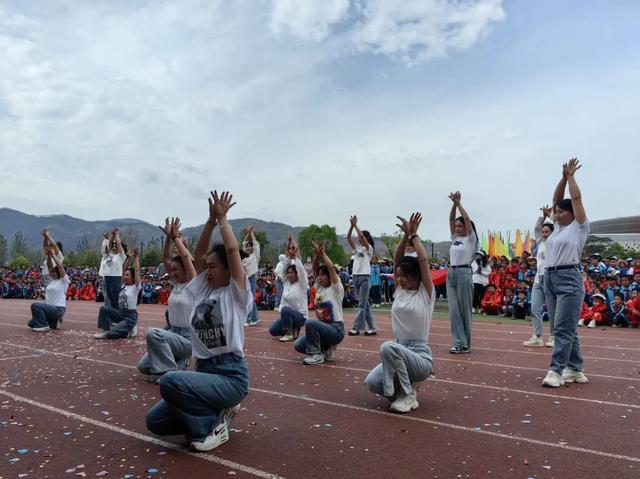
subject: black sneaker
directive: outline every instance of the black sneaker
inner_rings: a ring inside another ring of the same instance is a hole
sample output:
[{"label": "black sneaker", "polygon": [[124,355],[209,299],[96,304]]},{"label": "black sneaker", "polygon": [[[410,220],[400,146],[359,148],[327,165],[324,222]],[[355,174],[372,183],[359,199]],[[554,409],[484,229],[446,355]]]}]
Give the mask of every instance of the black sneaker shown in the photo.
[{"label": "black sneaker", "polygon": [[355,329],[351,329],[348,333],[349,336],[356,336],[360,334],[360,331]]},{"label": "black sneaker", "polygon": [[449,348],[449,352],[452,354],[460,354],[464,353],[463,348],[457,346]]},{"label": "black sneaker", "polygon": [[466,347],[462,347],[464,348],[461,348],[463,354],[469,354],[470,352],[470,348]]}]

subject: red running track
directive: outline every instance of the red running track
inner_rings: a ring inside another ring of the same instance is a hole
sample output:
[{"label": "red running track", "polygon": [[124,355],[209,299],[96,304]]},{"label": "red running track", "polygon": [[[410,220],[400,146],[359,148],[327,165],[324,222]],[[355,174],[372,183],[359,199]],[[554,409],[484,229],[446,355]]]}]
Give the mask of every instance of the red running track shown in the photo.
[{"label": "red running track", "polygon": [[[145,329],[164,325],[162,306],[141,305],[141,334],[135,340],[93,341],[98,303],[70,302],[62,331],[36,334],[24,326],[29,317],[29,301],[0,301],[0,478],[132,477],[257,477],[324,478],[339,475],[347,477],[452,478],[460,477],[527,478],[640,478],[640,347],[640,331],[615,329],[580,330],[585,352],[585,371],[591,383],[549,390],[539,385],[549,363],[550,348],[523,348],[520,343],[531,335],[528,325],[475,322],[472,353],[466,357],[449,355],[449,322],[436,319],[431,330],[436,374],[419,387],[420,408],[405,416],[387,413],[387,401],[369,393],[362,383],[368,372],[378,361],[377,351],[381,343],[391,337],[389,316],[378,312],[379,337],[345,337],[334,364],[305,367],[291,345],[271,340],[267,330],[276,313],[262,313],[263,324],[246,330],[245,348],[253,387],[234,425],[230,441],[210,454],[193,454],[184,449],[183,437],[156,438],[145,429],[144,414],[159,398],[157,385],[137,373],[136,365],[145,348]],[[353,319],[353,313],[346,313],[347,326]]]}]

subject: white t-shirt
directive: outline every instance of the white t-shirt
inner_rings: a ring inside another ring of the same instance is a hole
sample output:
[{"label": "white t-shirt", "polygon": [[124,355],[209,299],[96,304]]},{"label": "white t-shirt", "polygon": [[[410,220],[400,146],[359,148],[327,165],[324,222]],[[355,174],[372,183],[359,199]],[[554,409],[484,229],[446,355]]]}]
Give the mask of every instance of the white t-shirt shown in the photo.
[{"label": "white t-shirt", "polygon": [[190,325],[191,314],[193,309],[193,304],[189,295],[184,294],[184,290],[188,283],[189,282],[179,283],[174,284],[168,301],[168,313],[170,326],[184,328],[188,328]]},{"label": "white t-shirt", "polygon": [[117,254],[110,253],[104,257],[101,264],[102,275],[103,277],[110,276],[122,276],[123,272],[123,266],[126,259],[126,254]]},{"label": "white t-shirt", "polygon": [[370,275],[370,262],[374,251],[373,247],[369,245],[365,247],[361,245],[357,245],[354,251],[354,258],[352,270],[352,275]]},{"label": "white t-shirt", "polygon": [[588,220],[585,220],[584,224],[580,224],[574,219],[569,225],[561,226],[555,223],[554,230],[545,242],[546,243],[544,264],[545,268],[567,265],[576,265],[580,264],[583,249],[590,229]]},{"label": "white t-shirt", "polygon": [[450,247],[450,265],[455,266],[466,265],[470,265],[474,257],[477,241],[477,236],[474,230],[469,236],[462,236],[454,234],[451,237],[452,243]]},{"label": "white t-shirt", "polygon": [[480,284],[484,286],[487,286],[489,282],[489,277],[492,271],[492,268],[490,264],[488,264],[484,267],[475,260],[471,263],[472,273],[472,279],[474,283]]},{"label": "white t-shirt", "polygon": [[248,279],[246,280],[245,291],[241,290],[232,278],[227,286],[215,289],[209,286],[206,280],[206,272],[202,272],[188,283],[182,294],[192,302],[191,324],[192,355],[199,359],[205,359],[227,353],[234,353],[243,357],[244,335],[244,324],[253,304],[253,300]]},{"label": "white t-shirt", "polygon": [[537,246],[536,255],[536,275],[534,279],[534,283],[541,283],[541,278],[544,274],[545,263],[546,253],[546,240],[541,239]]},{"label": "white t-shirt", "polygon": [[318,320],[329,322],[343,322],[343,316],[342,303],[344,296],[344,287],[340,281],[327,287],[323,287],[316,281],[315,313]]},{"label": "white t-shirt", "polygon": [[66,307],[66,293],[71,281],[67,274],[61,279],[52,280],[47,286],[45,290],[45,303],[48,305],[60,307]]},{"label": "white t-shirt", "polygon": [[243,266],[244,266],[247,277],[251,277],[257,273],[259,268],[260,254],[260,245],[257,241],[253,241],[253,250],[252,254],[242,260]]},{"label": "white t-shirt", "polygon": [[[279,308],[280,312],[285,306],[291,308],[301,313],[306,318],[308,318],[308,305],[307,300],[308,280],[306,271],[303,264],[299,258],[295,258],[295,260],[288,259],[285,263],[283,276],[284,276],[283,292]],[[296,271],[298,276],[298,281],[291,283],[286,279],[286,270],[292,264],[296,267]]]},{"label": "white t-shirt", "polygon": [[119,293],[118,300],[118,308],[120,311],[131,310],[137,310],[137,303],[138,295],[141,289],[141,286],[137,286],[134,284],[130,285],[126,285],[122,287]]},{"label": "white t-shirt", "polygon": [[406,290],[397,285],[391,311],[393,335],[399,340],[428,341],[430,325],[435,303],[433,294],[429,295],[426,290],[424,284],[420,283],[418,290]]},{"label": "white t-shirt", "polygon": [[[50,277],[50,273],[48,268],[47,259],[45,259],[43,264],[42,271],[42,275],[45,279],[46,278]],[[63,263],[64,259],[62,252],[58,252],[56,255],[57,258],[61,264]],[[54,268],[57,267],[55,260],[53,263]]]}]

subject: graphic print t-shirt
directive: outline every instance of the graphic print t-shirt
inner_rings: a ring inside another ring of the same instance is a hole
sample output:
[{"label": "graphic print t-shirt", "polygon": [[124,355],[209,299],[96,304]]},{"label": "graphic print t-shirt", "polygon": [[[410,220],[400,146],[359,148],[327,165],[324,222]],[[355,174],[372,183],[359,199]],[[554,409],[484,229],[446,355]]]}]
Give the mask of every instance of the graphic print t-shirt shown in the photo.
[{"label": "graphic print t-shirt", "polygon": [[316,281],[315,313],[318,320],[329,322],[343,322],[342,301],[344,297],[344,288],[341,282],[339,280],[337,283],[325,288],[320,286]]},{"label": "graphic print t-shirt", "polygon": [[221,294],[219,293],[212,297],[198,304],[195,309],[192,316],[192,330],[206,349],[213,349],[227,346],[227,339],[225,335],[220,298]]}]

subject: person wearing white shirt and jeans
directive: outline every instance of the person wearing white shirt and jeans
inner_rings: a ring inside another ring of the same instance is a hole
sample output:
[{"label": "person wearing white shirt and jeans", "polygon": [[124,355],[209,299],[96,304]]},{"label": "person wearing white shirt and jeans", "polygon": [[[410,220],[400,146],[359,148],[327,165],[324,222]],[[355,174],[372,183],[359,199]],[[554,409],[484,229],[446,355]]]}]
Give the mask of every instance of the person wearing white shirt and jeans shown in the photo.
[{"label": "person wearing white shirt and jeans", "polygon": [[[428,342],[430,325],[435,305],[434,289],[427,254],[420,238],[417,233],[422,218],[420,213],[413,213],[409,221],[398,216],[400,222],[399,226],[404,234],[396,249],[394,260],[397,286],[391,312],[394,341],[385,341],[380,348],[381,363],[370,372],[364,382],[370,391],[385,397],[390,401],[390,410],[399,413],[406,413],[419,407],[415,385],[431,376],[433,366],[433,356]],[[417,253],[417,257],[405,256],[405,246],[412,243]]]},{"label": "person wearing white shirt and jeans", "polygon": [[126,256],[120,238],[119,231],[114,229],[107,240],[106,245],[104,240],[103,245],[102,257],[99,274],[104,277],[104,293],[105,305],[116,309],[119,307],[118,300],[122,284],[123,267],[126,260]]},{"label": "person wearing white shirt and jeans", "polygon": [[[347,235],[348,242],[354,252],[354,258],[352,272],[352,276],[353,286],[357,293],[358,297],[358,305],[359,311],[354,321],[352,329],[348,333],[350,336],[359,335],[366,321],[369,329],[363,333],[367,336],[377,335],[375,322],[371,312],[371,307],[369,301],[369,293],[371,288],[370,275],[370,264],[374,251],[374,241],[368,231],[361,231],[357,223],[358,219],[355,215],[350,218],[350,226]],[[355,229],[360,244],[357,247],[353,240],[352,235]]]},{"label": "person wearing white shirt and jeans", "polygon": [[[43,241],[43,245],[45,252],[47,249],[51,250],[53,256],[57,257],[60,263],[64,263],[64,257],[62,253],[62,244],[54,240],[49,231],[46,229],[42,232],[44,238]],[[41,268],[43,285],[46,287],[49,283],[51,279],[49,272],[48,261],[48,256],[44,261],[44,262]],[[56,268],[56,264],[54,261],[54,268]]]},{"label": "person wearing white shirt and jeans", "polygon": [[[580,265],[582,253],[589,231],[589,224],[582,201],[581,192],[575,179],[575,173],[581,166],[577,159],[573,158],[563,165],[563,175],[554,192],[553,198],[555,225],[554,229],[545,242],[545,254],[544,293],[550,319],[554,319],[554,344],[550,367],[542,383],[545,387],[558,387],[571,382],[587,384],[588,380],[583,371],[583,358],[577,328],[585,292]],[[570,198],[562,199],[568,184]]]},{"label": "person wearing white shirt and jeans", "polygon": [[492,271],[492,267],[488,262],[486,253],[481,250],[476,253],[476,259],[471,263],[472,273],[472,278],[474,287],[473,308],[477,310],[478,314],[481,310],[481,303],[485,290],[489,283],[489,277]]},{"label": "person wearing white shirt and jeans", "polygon": [[[448,195],[453,203],[450,213],[449,220],[451,234],[450,261],[446,282],[446,287],[451,325],[452,346],[448,352],[454,354],[466,354],[470,352],[471,344],[471,329],[473,294],[473,283],[471,265],[478,240],[478,238],[474,224],[461,204],[461,193],[457,191]],[[456,210],[460,211],[460,216],[456,218]]]},{"label": "person wearing white shirt and jeans", "polygon": [[[195,371],[172,371],[163,375],[159,382],[161,400],[151,408],[146,417],[146,423],[149,430],[158,435],[185,434],[192,450],[199,452],[212,450],[229,440],[229,424],[240,410],[240,404],[249,392],[249,375],[243,351],[244,343],[244,323],[253,303],[250,287],[240,255],[238,243],[227,219],[227,212],[233,206],[232,197],[227,191],[219,195],[215,190],[209,202],[209,218],[202,231],[195,252],[195,269],[198,274],[187,286],[183,294],[190,299],[192,306],[191,322],[193,355],[196,360]],[[220,228],[223,244],[217,244],[207,251],[216,223]]]},{"label": "person wearing white shirt and jeans", "polygon": [[[246,273],[246,274],[251,286],[251,294],[255,295],[256,290],[257,276],[261,254],[260,244],[257,240],[254,234],[254,230],[253,226],[248,226],[246,236],[243,243],[242,260]],[[257,307],[254,302],[252,309],[248,316],[245,324],[248,326],[254,326],[262,322],[258,315]]]},{"label": "person wearing white shirt and jeans", "polygon": [[275,266],[274,271],[276,282],[277,295],[276,300],[276,307],[280,307],[279,306],[282,296],[284,284],[285,265],[286,259],[286,255],[280,253],[278,264]]},{"label": "person wearing white shirt and jeans", "polygon": [[50,281],[45,290],[45,303],[31,303],[31,310],[32,317],[27,325],[34,331],[39,332],[49,331],[51,329],[58,329],[61,325],[66,309],[66,294],[70,281],[60,260],[49,247],[45,247],[45,253],[47,257],[48,268],[50,276]]},{"label": "person wearing white shirt and jeans", "polygon": [[537,248],[536,253],[536,262],[537,268],[531,295],[531,310],[533,318],[532,324],[533,328],[533,334],[529,340],[523,342],[523,346],[530,347],[539,347],[544,346],[553,347],[554,343],[553,328],[553,318],[549,315],[550,325],[549,323],[550,335],[546,344],[543,339],[543,315],[545,300],[543,283],[545,264],[545,242],[554,229],[553,223],[544,223],[548,217],[551,222],[552,209],[545,206],[540,209],[543,214],[537,221],[534,229]]},{"label": "person wearing white shirt and jeans", "polygon": [[283,292],[279,307],[280,318],[273,322],[269,331],[272,336],[281,336],[278,341],[283,342],[293,341],[298,335],[299,330],[303,327],[308,318],[308,305],[307,298],[308,282],[306,270],[303,263],[301,261],[298,248],[292,236],[289,235],[286,249],[287,253],[288,259],[285,263],[285,275]]}]

